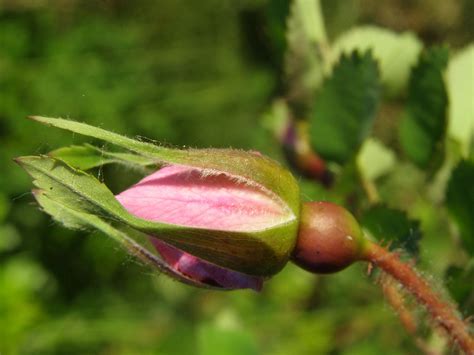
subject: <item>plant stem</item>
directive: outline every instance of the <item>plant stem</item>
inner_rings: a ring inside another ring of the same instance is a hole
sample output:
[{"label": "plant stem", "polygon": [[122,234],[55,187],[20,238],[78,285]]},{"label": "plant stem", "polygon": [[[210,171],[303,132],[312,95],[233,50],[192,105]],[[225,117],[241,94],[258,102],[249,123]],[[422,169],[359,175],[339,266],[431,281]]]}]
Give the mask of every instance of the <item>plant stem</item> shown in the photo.
[{"label": "plant stem", "polygon": [[[381,276],[381,282],[382,290],[387,301],[397,313],[403,326],[410,335],[414,337],[415,343],[423,353],[433,355],[433,354],[423,340],[416,334],[417,330],[417,324],[416,319],[411,309],[407,308],[405,304],[404,296],[395,283],[395,280],[388,274],[382,271]],[[360,169],[358,169],[358,176],[369,203],[372,206],[380,203],[380,197],[375,183],[371,180],[365,178]]]},{"label": "plant stem", "polygon": [[409,310],[406,307],[403,296],[395,283],[395,281],[392,276],[391,276],[386,273],[382,272],[381,275],[380,282],[384,295],[387,300],[398,314],[401,321],[403,325],[409,334],[414,335],[416,334],[417,326],[416,322]]},{"label": "plant stem", "polygon": [[374,243],[370,243],[363,257],[363,259],[372,263],[377,266],[397,280],[410,292],[414,295],[419,302],[426,307],[431,316],[436,323],[445,330],[450,337],[457,342],[461,349],[467,354],[474,355],[474,338],[470,335],[468,327],[458,315],[456,309],[450,304],[442,300],[440,296],[436,294],[428,282],[419,275],[409,264],[402,262],[396,253],[393,253],[382,247]]}]

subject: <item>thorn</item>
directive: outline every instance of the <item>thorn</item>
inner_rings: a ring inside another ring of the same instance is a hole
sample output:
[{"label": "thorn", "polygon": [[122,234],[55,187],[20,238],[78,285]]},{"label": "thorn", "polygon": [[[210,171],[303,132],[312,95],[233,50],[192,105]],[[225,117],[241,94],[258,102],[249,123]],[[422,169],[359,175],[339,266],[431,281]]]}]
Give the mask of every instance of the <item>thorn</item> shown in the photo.
[{"label": "thorn", "polygon": [[373,264],[374,263],[369,262],[367,266],[367,276],[370,276],[372,272],[374,267]]}]

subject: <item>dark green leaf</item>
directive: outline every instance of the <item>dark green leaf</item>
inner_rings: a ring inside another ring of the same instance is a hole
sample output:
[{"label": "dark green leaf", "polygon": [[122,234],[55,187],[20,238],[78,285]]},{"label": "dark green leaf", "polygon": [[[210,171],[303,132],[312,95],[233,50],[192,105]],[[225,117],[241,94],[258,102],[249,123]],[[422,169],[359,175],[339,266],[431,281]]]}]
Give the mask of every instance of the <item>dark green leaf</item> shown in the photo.
[{"label": "dark green leaf", "polygon": [[352,158],[357,152],[364,139],[369,135],[375,116],[380,93],[379,76],[376,62],[370,52],[360,53],[354,52],[349,55],[343,55],[333,70],[332,76],[325,81],[322,91],[317,98],[311,120],[310,132],[312,145],[319,154],[328,159],[343,163]]},{"label": "dark green leaf", "polygon": [[449,181],[446,196],[446,205],[450,214],[457,224],[459,228],[461,238],[465,247],[470,255],[474,258],[474,162],[470,161],[461,161],[454,170]]},{"label": "dark green leaf", "polygon": [[419,252],[419,241],[422,235],[420,230],[419,221],[408,218],[405,212],[395,209],[389,208],[383,205],[378,205],[366,210],[361,219],[362,226],[366,229],[378,240],[389,243],[391,249],[402,248],[409,252],[413,256],[417,256]]},{"label": "dark green leaf", "polygon": [[434,170],[440,165],[444,157],[444,141],[447,125],[447,106],[448,102],[446,89],[443,77],[443,73],[446,67],[448,59],[448,52],[446,48],[436,47],[422,53],[417,64],[413,69],[411,74],[408,91],[408,97],[403,119],[400,126],[400,144],[406,156],[421,168],[430,168]]}]

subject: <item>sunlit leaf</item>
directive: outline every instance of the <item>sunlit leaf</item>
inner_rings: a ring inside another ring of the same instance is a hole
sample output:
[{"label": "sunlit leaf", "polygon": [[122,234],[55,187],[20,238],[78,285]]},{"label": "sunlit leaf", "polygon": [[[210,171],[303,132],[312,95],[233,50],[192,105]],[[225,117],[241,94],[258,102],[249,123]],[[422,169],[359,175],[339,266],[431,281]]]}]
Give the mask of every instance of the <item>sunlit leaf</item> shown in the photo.
[{"label": "sunlit leaf", "polygon": [[366,179],[374,180],[390,171],[394,167],[396,160],[394,152],[375,139],[369,138],[364,142],[360,151],[357,157],[357,163],[360,171]]},{"label": "sunlit leaf", "polygon": [[372,26],[360,26],[352,29],[344,33],[336,39],[331,49],[331,62],[336,62],[340,55],[344,52],[349,52],[357,49],[361,51],[367,50],[371,50],[380,67],[381,81],[389,95],[398,95],[407,84],[411,67],[415,63],[419,53],[423,46],[421,42],[414,34],[409,32],[401,33],[397,33],[383,28]]},{"label": "sunlit leaf", "polygon": [[447,82],[449,98],[449,119],[448,130],[450,135],[461,143],[462,151],[466,158],[469,151],[474,134],[474,43],[455,54],[449,62],[447,72]]}]

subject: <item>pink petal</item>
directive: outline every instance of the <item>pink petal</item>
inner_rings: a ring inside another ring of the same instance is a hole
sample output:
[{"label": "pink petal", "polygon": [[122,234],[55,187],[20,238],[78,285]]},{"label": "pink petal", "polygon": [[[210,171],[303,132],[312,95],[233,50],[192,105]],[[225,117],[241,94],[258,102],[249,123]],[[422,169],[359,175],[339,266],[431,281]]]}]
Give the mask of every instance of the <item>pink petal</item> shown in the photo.
[{"label": "pink petal", "polygon": [[208,175],[197,169],[183,166],[168,166],[146,177],[138,183],[117,196],[118,201],[131,213],[141,218],[153,221],[207,229],[234,231],[257,231],[285,223],[295,218],[287,206],[277,197],[260,186],[253,186],[223,173]]}]

